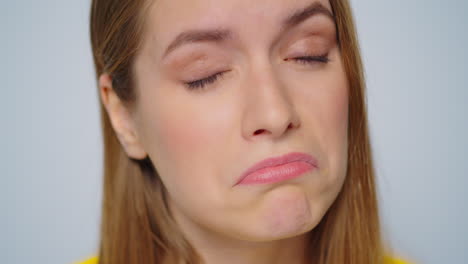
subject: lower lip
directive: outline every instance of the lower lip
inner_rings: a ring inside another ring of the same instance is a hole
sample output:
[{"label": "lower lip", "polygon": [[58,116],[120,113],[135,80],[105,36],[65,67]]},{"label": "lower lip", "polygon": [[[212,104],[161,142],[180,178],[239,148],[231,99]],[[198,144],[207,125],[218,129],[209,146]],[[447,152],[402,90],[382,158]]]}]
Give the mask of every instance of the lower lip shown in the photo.
[{"label": "lower lip", "polygon": [[269,167],[258,170],[250,174],[246,177],[240,182],[237,184],[241,185],[264,184],[273,183],[283,181],[290,179],[296,178],[309,171],[315,169],[315,166],[309,163],[301,161],[297,161],[273,167]]}]

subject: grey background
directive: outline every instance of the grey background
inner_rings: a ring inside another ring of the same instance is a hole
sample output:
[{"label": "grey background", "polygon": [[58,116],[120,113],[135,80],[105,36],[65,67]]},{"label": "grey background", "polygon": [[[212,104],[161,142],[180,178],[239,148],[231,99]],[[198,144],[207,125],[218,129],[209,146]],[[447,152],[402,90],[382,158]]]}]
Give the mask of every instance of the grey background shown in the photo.
[{"label": "grey background", "polygon": [[[102,154],[97,99],[88,34],[88,12],[90,1],[41,0],[1,1],[0,20],[1,35],[0,50],[1,103],[0,172],[1,177],[0,258],[2,263],[70,263],[95,253],[98,245],[99,216],[101,193]],[[468,263],[468,226],[467,199],[464,190],[468,184],[468,163],[466,159],[468,144],[467,100],[468,96],[468,53],[467,20],[468,2],[460,0],[437,1],[433,0],[392,1],[352,0],[367,75],[369,112],[385,229],[398,253],[419,263]]]}]

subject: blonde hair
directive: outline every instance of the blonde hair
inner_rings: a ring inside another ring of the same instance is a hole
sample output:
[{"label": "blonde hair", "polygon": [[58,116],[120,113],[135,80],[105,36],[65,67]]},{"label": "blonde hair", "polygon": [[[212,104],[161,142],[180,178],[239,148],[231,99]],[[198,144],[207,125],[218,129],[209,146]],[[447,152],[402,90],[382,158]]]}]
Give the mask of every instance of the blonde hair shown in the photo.
[{"label": "blonde hair", "polygon": [[[346,178],[342,189],[334,202],[321,221],[310,233],[310,263],[329,264],[333,263],[364,264],[384,263],[384,245],[381,229],[374,171],[368,126],[363,69],[352,11],[348,0],[330,0],[336,23],[338,41],[350,91],[349,96],[348,164]],[[169,213],[165,198],[167,192],[149,158],[142,160],[133,160],[126,155],[117,138],[102,104],[101,105],[101,117],[104,142],[104,189],[99,260],[101,264],[125,264],[132,263],[147,264],[162,263],[165,257],[176,256],[188,263],[199,263],[197,253],[181,234]],[[141,28],[136,18],[143,0],[93,0],[90,19],[92,48],[97,78],[105,72],[112,76],[113,88],[122,101],[130,105],[136,98],[132,77],[133,62],[141,40]]]}]

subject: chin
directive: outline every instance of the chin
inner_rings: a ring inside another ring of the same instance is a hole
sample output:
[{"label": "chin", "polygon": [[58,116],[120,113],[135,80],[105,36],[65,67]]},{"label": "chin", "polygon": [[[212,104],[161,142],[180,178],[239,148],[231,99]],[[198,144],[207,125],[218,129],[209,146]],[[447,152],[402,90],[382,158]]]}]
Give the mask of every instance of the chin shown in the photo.
[{"label": "chin", "polygon": [[296,186],[283,186],[285,187],[276,188],[265,195],[253,212],[251,217],[249,217],[250,221],[246,222],[244,228],[249,231],[243,236],[243,240],[254,241],[271,241],[289,238],[304,234],[312,230],[320,221],[322,214],[315,212],[314,208],[316,208],[308,198],[308,196],[303,189]]}]

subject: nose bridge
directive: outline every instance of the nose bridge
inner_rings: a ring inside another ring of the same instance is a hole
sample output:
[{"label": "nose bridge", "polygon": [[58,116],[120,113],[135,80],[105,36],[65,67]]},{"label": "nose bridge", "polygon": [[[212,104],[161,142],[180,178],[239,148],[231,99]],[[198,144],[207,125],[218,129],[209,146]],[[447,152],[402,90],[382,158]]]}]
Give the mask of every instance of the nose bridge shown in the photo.
[{"label": "nose bridge", "polygon": [[244,137],[258,136],[260,134],[268,134],[274,137],[278,137],[285,133],[288,129],[298,126],[298,117],[295,111],[291,96],[286,83],[282,81],[281,76],[277,71],[269,56],[257,56],[251,61],[249,69],[246,75],[245,89],[246,91],[246,101],[244,117]]}]

